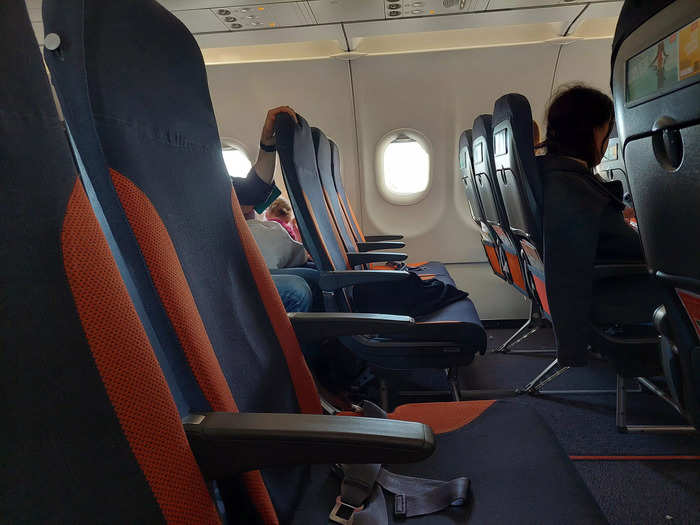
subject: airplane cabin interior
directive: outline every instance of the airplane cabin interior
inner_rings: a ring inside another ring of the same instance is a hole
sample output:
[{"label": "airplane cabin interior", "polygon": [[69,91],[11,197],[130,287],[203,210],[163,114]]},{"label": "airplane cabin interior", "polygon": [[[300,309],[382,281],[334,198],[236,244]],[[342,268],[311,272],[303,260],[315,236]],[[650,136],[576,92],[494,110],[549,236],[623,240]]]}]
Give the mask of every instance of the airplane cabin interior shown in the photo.
[{"label": "airplane cabin interior", "polygon": [[0,523],[120,523],[353,525],[700,524],[700,1],[680,0],[2,0],[0,8],[0,401],[5,418],[0,440]]}]

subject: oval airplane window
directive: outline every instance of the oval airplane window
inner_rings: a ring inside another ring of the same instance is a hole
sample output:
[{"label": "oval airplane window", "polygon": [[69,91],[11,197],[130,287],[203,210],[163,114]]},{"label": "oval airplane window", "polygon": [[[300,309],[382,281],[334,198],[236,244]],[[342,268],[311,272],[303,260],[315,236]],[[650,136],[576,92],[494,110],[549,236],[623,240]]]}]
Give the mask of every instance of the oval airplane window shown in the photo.
[{"label": "oval airplane window", "polygon": [[245,178],[250,171],[252,164],[248,155],[242,146],[238,142],[228,139],[222,139],[222,154],[227,169],[230,176],[233,177]]},{"label": "oval airplane window", "polygon": [[384,199],[393,204],[408,205],[418,202],[426,196],[429,190],[431,180],[430,145],[426,137],[416,130],[408,129],[399,129],[386,134],[380,141],[377,148],[377,180],[380,193]]}]

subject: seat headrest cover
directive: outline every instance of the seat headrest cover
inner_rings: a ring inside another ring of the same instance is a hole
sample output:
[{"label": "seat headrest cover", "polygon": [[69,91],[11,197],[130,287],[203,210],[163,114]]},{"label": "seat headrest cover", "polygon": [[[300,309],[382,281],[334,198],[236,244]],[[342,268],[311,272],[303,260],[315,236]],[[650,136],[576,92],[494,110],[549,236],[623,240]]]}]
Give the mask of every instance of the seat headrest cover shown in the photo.
[{"label": "seat headrest cover", "polygon": [[[493,124],[494,128],[505,121],[509,121],[513,134],[512,140],[515,146],[519,162],[522,167],[537,205],[542,207],[542,186],[534,154],[534,145],[533,122],[530,103],[524,95],[512,93],[500,97],[495,103],[493,117]],[[537,216],[536,210],[532,210]]]},{"label": "seat headrest cover", "polygon": [[473,141],[480,137],[485,137],[489,148],[491,148],[490,143],[491,143],[492,127],[492,116],[488,114],[482,114],[477,117],[474,121],[472,129],[472,135]]},{"label": "seat headrest cover", "polygon": [[[60,28],[63,47],[83,45],[93,111],[98,116],[145,128],[140,131],[182,147],[220,146],[218,130],[208,88],[206,71],[199,46],[190,32],[179,19],[156,1],[101,1],[89,0],[82,2],[69,1],[65,2],[51,2],[44,6],[44,10],[65,9],[76,11],[69,16],[78,23],[84,18],[85,32],[65,34],[66,28]],[[70,42],[71,34],[82,34],[85,42]],[[119,97],[103,97],[104,93],[112,91],[118,93]],[[46,12],[44,18],[60,19]],[[168,96],[168,92],[175,90],[177,97]],[[141,120],[140,115],[147,116]]]},{"label": "seat headrest cover", "polygon": [[470,129],[464,131],[460,136],[459,143],[459,147],[460,153],[466,147],[469,151],[469,157],[471,157],[472,137],[472,130]]}]

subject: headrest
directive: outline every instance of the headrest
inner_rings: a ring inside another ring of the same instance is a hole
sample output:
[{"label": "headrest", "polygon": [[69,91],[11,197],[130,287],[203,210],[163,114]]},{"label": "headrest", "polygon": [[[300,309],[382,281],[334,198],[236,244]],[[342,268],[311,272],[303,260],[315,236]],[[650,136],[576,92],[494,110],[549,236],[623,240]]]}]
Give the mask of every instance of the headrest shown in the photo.
[{"label": "headrest", "polygon": [[[85,54],[85,65],[93,113],[103,119],[110,119],[142,128],[143,132],[183,147],[220,146],[217,126],[210,98],[206,72],[199,46],[189,31],[175,16],[154,0],[67,0],[63,2],[44,2],[44,21],[61,20],[63,24],[59,29],[46,25],[46,31],[59,33],[62,48],[66,50],[80,46]],[[173,97],[168,93],[176,93],[177,104],[173,103]],[[73,41],[79,34],[84,41]],[[142,122],[143,114],[149,117]],[[71,57],[80,58],[74,52]],[[61,10],[60,15],[52,10]],[[70,24],[78,27],[66,27]]]},{"label": "headrest", "polygon": [[537,205],[542,206],[542,186],[534,154],[534,142],[532,114],[530,104],[527,98],[521,94],[511,93],[500,97],[495,103],[493,117],[493,123],[494,129],[505,121],[509,121],[512,132],[512,143],[515,148],[513,154],[517,155],[520,165],[524,171],[523,175],[528,182]]},{"label": "headrest", "polygon": [[460,135],[459,142],[459,151],[458,156],[459,168],[462,170],[467,169],[467,163],[472,164],[472,129],[466,130]]},{"label": "headrest", "polygon": [[[35,52],[36,42],[31,32],[25,31],[24,25],[7,30],[0,31],[0,47],[3,51],[0,57],[0,76],[3,80],[0,84],[0,98],[3,102],[0,124],[22,124],[14,119],[3,117],[14,115],[31,117],[50,120],[57,120],[55,106],[46,87],[46,81],[44,76],[39,74],[43,71],[43,64],[40,53]],[[0,16],[4,20],[24,20],[26,16],[25,6],[18,2],[1,2],[0,7]],[[15,49],[26,49],[26,53],[16,53],[7,51]]]},{"label": "headrest", "polygon": [[334,180],[337,186],[341,186],[337,190],[339,194],[344,194],[344,189],[342,184],[341,175],[341,170],[339,152],[337,145],[333,140],[329,139],[329,144],[331,149],[332,167],[332,172]]},{"label": "headrest", "polygon": [[492,130],[492,116],[488,114],[482,114],[477,117],[474,121],[472,129],[472,133],[473,141],[480,137],[485,137],[489,149],[491,148]]},{"label": "headrest", "polygon": [[[330,144],[328,139],[322,131],[319,128],[313,127],[311,129],[316,155],[318,169],[321,176],[327,175],[332,177],[332,156]],[[328,173],[321,173],[322,171]]]},{"label": "headrest", "polygon": [[277,138],[277,149],[279,153],[288,153],[293,161],[293,167],[296,169],[303,167],[315,173],[317,172],[316,161],[312,131],[305,118],[297,113],[297,123],[289,116],[284,113],[280,113],[275,120],[275,134]]},{"label": "headrest", "polygon": [[650,18],[661,10],[676,0],[626,0],[622,8],[619,16],[613,41],[611,59],[611,72],[614,71],[614,66],[617,54],[622,44],[627,37]]},{"label": "headrest", "polygon": [[523,147],[526,140],[530,150],[532,150],[534,145],[533,129],[531,108],[528,100],[525,96],[515,93],[511,93],[501,97],[495,102],[492,120],[493,127],[497,126],[504,121],[509,120],[518,141],[523,141]]},{"label": "headrest", "polygon": [[460,152],[465,148],[469,149],[469,154],[471,157],[472,137],[472,130],[470,129],[465,131],[460,135],[459,144],[459,148]]}]

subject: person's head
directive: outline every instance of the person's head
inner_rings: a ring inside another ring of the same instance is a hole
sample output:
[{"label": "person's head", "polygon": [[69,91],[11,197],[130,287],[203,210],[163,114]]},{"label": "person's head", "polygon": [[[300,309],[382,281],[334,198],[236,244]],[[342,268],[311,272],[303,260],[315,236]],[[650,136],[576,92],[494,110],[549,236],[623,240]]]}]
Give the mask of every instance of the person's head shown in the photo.
[{"label": "person's head", "polygon": [[583,160],[590,169],[599,164],[607,148],[609,136],[614,124],[614,108],[612,100],[605,94],[595,89],[580,84],[565,88],[556,94],[551,102],[547,111],[547,123],[546,138],[543,144],[547,149],[547,154],[568,156]]},{"label": "person's head", "polygon": [[279,197],[270,205],[266,212],[266,216],[269,218],[276,218],[286,223],[292,220],[292,210],[290,205],[288,201],[283,197]]}]

